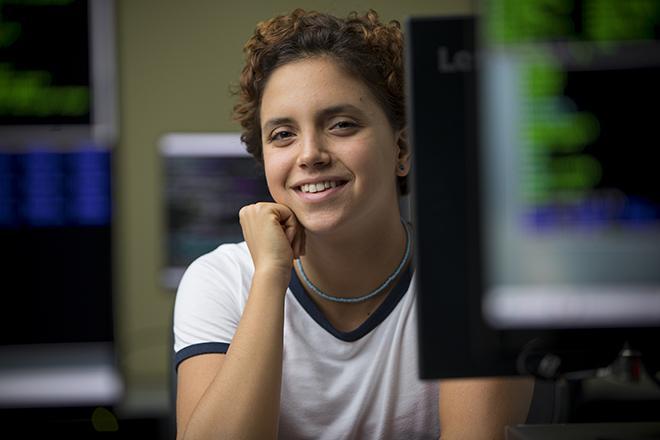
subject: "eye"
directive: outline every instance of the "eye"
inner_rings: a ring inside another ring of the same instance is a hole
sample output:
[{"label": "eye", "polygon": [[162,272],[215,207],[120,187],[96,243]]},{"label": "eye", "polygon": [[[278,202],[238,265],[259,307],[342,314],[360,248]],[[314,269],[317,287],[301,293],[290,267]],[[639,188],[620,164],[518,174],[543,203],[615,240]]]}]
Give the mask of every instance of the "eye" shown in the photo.
[{"label": "eye", "polygon": [[295,135],[294,134],[294,133],[290,131],[284,130],[279,130],[270,135],[269,140],[269,142],[276,141],[283,141],[288,139]]},{"label": "eye", "polygon": [[349,120],[341,120],[331,125],[330,129],[332,130],[347,131],[352,130],[358,127],[358,124],[353,121]]}]

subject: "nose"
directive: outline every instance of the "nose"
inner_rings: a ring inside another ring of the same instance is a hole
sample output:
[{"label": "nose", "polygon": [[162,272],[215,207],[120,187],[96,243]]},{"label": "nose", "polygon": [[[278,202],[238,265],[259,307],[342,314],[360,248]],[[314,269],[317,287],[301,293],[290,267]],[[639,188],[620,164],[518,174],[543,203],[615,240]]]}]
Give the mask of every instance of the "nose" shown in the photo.
[{"label": "nose", "polygon": [[300,149],[297,161],[298,166],[305,168],[322,168],[330,164],[331,158],[324,140],[323,136],[317,133],[310,133],[305,135],[303,140],[300,144]]}]

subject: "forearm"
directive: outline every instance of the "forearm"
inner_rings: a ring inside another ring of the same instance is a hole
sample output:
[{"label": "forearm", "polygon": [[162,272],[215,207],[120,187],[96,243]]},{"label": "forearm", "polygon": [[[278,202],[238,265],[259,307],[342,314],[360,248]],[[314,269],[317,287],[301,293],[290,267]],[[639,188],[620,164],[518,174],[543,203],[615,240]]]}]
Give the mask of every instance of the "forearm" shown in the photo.
[{"label": "forearm", "polygon": [[284,307],[284,296],[288,282],[282,275],[266,272],[254,274],[249,297],[240,322],[222,367],[198,403],[191,416],[185,431],[184,438],[247,438],[264,439],[276,437],[278,424],[282,367],[282,350]]}]

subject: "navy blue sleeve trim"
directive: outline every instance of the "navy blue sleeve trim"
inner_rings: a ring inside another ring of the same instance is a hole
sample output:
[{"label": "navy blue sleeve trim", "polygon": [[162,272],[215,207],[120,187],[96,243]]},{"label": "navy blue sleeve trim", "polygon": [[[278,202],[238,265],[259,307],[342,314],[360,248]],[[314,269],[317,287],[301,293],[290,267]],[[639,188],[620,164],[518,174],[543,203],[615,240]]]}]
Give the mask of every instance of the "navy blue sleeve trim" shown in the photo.
[{"label": "navy blue sleeve trim", "polygon": [[228,351],[229,345],[228,343],[211,342],[207,343],[201,343],[188,346],[175,353],[175,370],[177,370],[180,363],[186,359],[197,355],[211,353],[219,353],[224,354]]}]

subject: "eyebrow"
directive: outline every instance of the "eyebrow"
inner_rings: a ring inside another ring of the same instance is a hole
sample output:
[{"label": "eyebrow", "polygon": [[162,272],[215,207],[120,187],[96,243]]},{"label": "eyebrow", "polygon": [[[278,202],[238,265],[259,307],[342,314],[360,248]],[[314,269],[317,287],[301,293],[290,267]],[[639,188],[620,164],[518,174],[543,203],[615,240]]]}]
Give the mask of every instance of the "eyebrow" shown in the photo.
[{"label": "eyebrow", "polygon": [[[340,104],[322,109],[315,114],[315,119],[325,119],[334,115],[342,113],[356,113],[361,116],[364,115],[364,111],[357,107],[351,104]],[[270,119],[264,123],[262,130],[266,131],[272,127],[280,125],[285,125],[293,123],[294,119],[290,117],[279,117]]]}]

